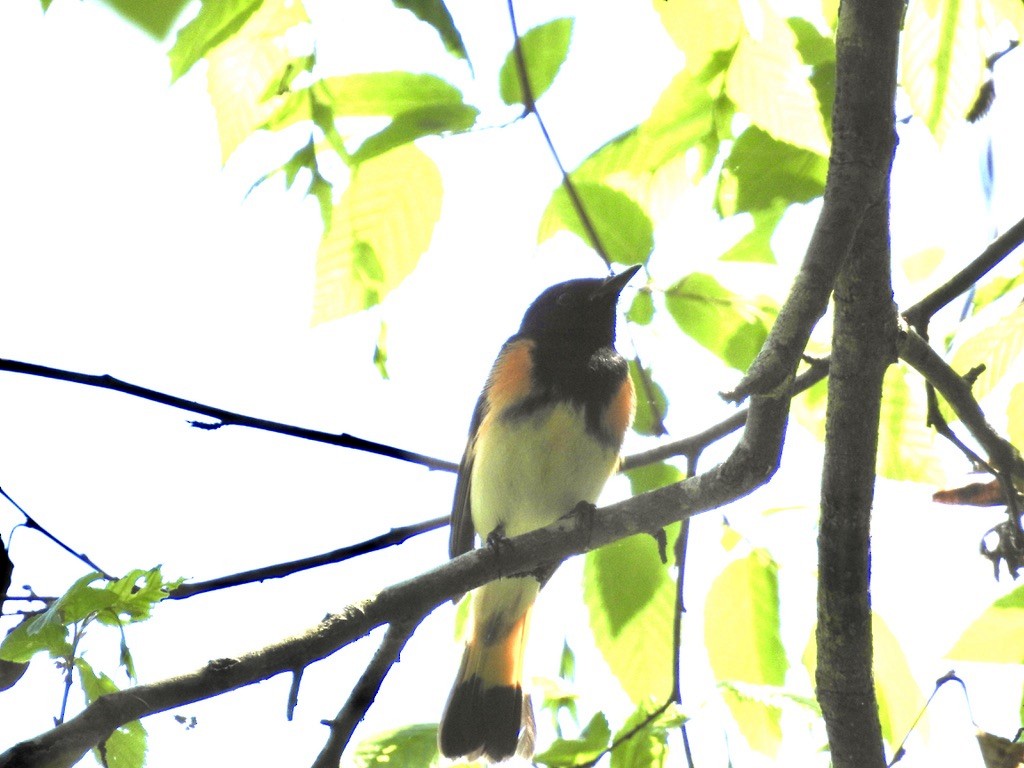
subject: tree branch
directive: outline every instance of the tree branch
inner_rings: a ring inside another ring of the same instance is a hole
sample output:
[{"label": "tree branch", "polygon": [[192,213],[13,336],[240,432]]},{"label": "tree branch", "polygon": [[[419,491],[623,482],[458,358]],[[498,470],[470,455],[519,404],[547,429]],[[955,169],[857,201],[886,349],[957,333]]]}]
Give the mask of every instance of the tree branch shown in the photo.
[{"label": "tree branch", "polygon": [[295,426],[245,415],[178,397],[120,380],[109,375],[97,375],[78,373],[35,364],[4,359],[0,359],[0,370],[71,382],[114,391],[216,419],[218,423],[213,424],[191,421],[192,426],[203,429],[217,429],[224,426],[242,426],[329,444],[397,459],[433,469],[455,472],[458,468],[457,463],[447,461],[368,440],[346,433],[334,434]]},{"label": "tree branch", "polygon": [[40,524],[0,486],[0,495],[10,503],[25,519],[25,527],[37,531],[56,544],[62,549],[92,569],[109,581],[113,581],[116,577],[112,576],[99,566],[83,552],[78,552]]},{"label": "tree branch", "polygon": [[872,624],[870,604],[869,532],[874,486],[882,386],[885,370],[895,359],[896,312],[890,296],[887,199],[872,209],[861,230],[849,262],[841,271],[836,285],[833,351],[826,415],[826,431],[818,543],[819,561],[816,691],[828,733],[833,765],[839,768],[885,766],[878,707],[872,675]]},{"label": "tree branch", "polygon": [[833,143],[820,227],[846,234],[842,252],[850,255],[841,262],[835,293],[836,309],[826,422],[826,439],[819,536],[819,571],[816,686],[829,740],[832,763],[838,768],[883,768],[885,764],[877,704],[873,688],[869,572],[869,533],[882,381],[886,367],[895,359],[896,316],[891,294],[888,218],[888,183],[895,147],[894,107],[899,38],[904,3],[899,0],[845,0],[840,7],[837,40],[836,98],[833,111]]},{"label": "tree branch", "polygon": [[926,338],[928,324],[932,316],[970,288],[993,268],[1000,263],[1024,242],[1024,218],[1022,218],[991,243],[980,255],[943,285],[904,312],[903,315],[909,325]]},{"label": "tree branch", "polygon": [[530,571],[640,532],[654,533],[670,523],[740,498],[766,482],[777,468],[785,429],[789,394],[753,397],[745,429],[731,455],[721,464],[696,477],[587,514],[569,516],[548,527],[508,541],[500,548],[479,548],[414,578],[385,589],[374,597],[326,619],[300,636],[290,638],[237,658],[214,660],[203,668],[181,676],[103,696],[63,724],[0,754],[0,768],[55,768],[72,765],[120,725],[168,709],[202,700],[310,665],[387,623],[414,624],[439,604],[503,575]]},{"label": "tree branch", "polygon": [[376,696],[384,679],[396,661],[415,628],[414,624],[393,623],[389,627],[375,655],[355,686],[345,704],[333,720],[324,723],[330,727],[331,733],[323,749],[314,762],[312,768],[337,768],[344,752],[358,723],[362,720]]},{"label": "tree branch", "polygon": [[168,594],[168,599],[186,599],[195,595],[255,582],[261,582],[267,579],[280,578],[302,571],[330,564],[338,563],[365,554],[401,544],[415,536],[447,526],[449,522],[449,515],[397,528],[359,543],[340,548],[323,554],[250,570],[201,582],[185,583],[174,589]]}]

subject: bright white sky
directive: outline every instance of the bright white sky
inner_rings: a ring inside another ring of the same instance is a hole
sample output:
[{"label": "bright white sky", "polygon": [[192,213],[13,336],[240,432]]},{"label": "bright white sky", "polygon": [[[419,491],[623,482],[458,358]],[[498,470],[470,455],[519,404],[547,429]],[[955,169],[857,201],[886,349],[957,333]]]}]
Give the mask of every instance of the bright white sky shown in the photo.
[{"label": "bright white sky", "polygon": [[[558,178],[533,123],[423,144],[445,171],[445,214],[423,266],[387,302],[392,381],[382,383],[370,364],[379,313],[312,328],[309,322],[319,215],[314,203],[272,181],[245,197],[274,147],[243,148],[223,171],[202,66],[171,88],[165,50],[94,2],[57,1],[45,18],[34,1],[0,5],[0,71],[7,72],[0,161],[7,182],[0,190],[0,356],[120,378],[244,413],[360,436],[447,458],[459,457],[472,405],[495,351],[539,289],[562,278],[601,273],[596,259],[568,237],[537,249],[534,224]],[[167,574],[202,579],[327,550],[448,511],[453,478],[374,457],[242,429],[202,432],[186,426],[187,414],[110,393],[3,373],[0,377],[0,484],[38,520],[113,573],[162,563]],[[152,681],[266,644],[445,558],[446,534],[440,532],[367,560],[162,606],[155,621],[129,630],[141,679]],[[996,516],[937,509],[926,502],[931,490],[882,487],[875,538],[876,606],[908,648],[924,691],[952,665],[941,658],[964,625],[1007,586],[993,584],[987,564],[972,556],[978,535]],[[307,670],[294,723],[283,721],[289,680],[282,678],[177,712],[200,723],[188,733],[167,714],[148,719],[153,768],[193,761],[261,766],[310,764],[327,734],[319,721],[335,714],[375,645],[364,643]],[[642,118],[682,60],[666,37],[661,48],[649,45],[658,18],[646,7],[595,5],[579,18],[570,61],[542,106],[567,165]],[[978,183],[972,160],[943,171],[927,141],[904,136],[895,215],[912,222],[894,242],[904,254],[940,242],[975,252],[988,234],[972,215],[967,226],[959,191]],[[429,30],[382,1],[361,7],[357,24],[331,3],[307,3],[339,38],[319,42],[324,69],[422,69],[428,55],[442,74],[462,78]],[[753,541],[787,555],[786,600],[813,600],[815,468],[803,460],[776,484],[728,514]],[[452,609],[445,606],[427,621],[412,641],[360,733],[437,718],[453,677],[458,651],[450,642]],[[730,411],[714,395],[734,380],[705,353],[675,335],[645,355],[688,388],[673,390],[670,429],[678,437],[708,425]],[[38,657],[23,682],[0,698],[0,749],[49,727],[61,701],[60,678]],[[468,1],[450,4],[473,56],[480,87],[466,98],[491,104],[491,84],[510,41],[503,10]],[[81,565],[29,531],[14,536],[15,584],[56,595],[83,572]],[[553,674],[564,628],[584,661],[591,660],[581,606],[545,595],[535,621],[534,672]],[[699,645],[703,593],[715,570],[719,517],[709,515],[696,526],[687,630]],[[986,728],[1009,736],[1016,729],[1020,684],[998,698],[975,696],[975,716]],[[577,9],[564,1],[520,3],[521,29]],[[712,258],[721,235],[690,220],[686,258]],[[698,756],[720,757],[724,737],[712,728],[693,732]],[[690,666],[690,704],[715,700],[706,671]],[[596,661],[581,685],[604,692],[602,704],[622,706]],[[995,211],[1003,227],[1019,216],[1020,186],[1004,191]],[[88,653],[93,665],[113,671],[117,641],[108,636]],[[952,729],[933,729],[933,748],[955,749],[966,728],[960,716]],[[795,218],[787,258],[798,258],[812,217]],[[782,526],[759,511],[795,503],[808,505]],[[1005,671],[957,669],[977,685],[1005,679]],[[548,594],[572,588],[579,562],[565,565]],[[0,531],[6,539],[21,516],[0,506]],[[798,656],[810,625],[784,627]],[[682,251],[659,235],[659,258],[669,264]],[[898,587],[914,582],[913,607]],[[908,530],[927,538],[927,546],[906,540]],[[795,451],[807,439],[794,427]],[[618,481],[608,497],[626,493]]]}]

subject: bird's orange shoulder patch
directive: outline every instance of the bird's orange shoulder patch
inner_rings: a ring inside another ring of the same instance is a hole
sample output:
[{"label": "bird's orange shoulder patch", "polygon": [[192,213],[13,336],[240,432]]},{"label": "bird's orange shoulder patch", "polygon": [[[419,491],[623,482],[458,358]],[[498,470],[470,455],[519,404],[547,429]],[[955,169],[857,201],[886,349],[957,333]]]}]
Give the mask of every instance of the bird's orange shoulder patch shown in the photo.
[{"label": "bird's orange shoulder patch", "polygon": [[625,433],[633,421],[636,405],[635,392],[631,377],[627,374],[604,414],[604,426],[608,433],[613,436],[620,443]]},{"label": "bird's orange shoulder patch", "polygon": [[517,403],[530,393],[533,381],[533,368],[532,351],[535,344],[532,340],[520,339],[507,344],[496,361],[487,382],[487,401],[491,410],[499,412]]}]

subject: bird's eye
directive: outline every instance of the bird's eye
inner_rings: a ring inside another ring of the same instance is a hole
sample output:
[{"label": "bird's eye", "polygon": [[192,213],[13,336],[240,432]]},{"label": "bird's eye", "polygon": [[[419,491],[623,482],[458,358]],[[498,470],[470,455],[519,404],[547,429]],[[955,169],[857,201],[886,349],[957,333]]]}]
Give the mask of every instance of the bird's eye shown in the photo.
[{"label": "bird's eye", "polygon": [[571,295],[567,292],[563,292],[557,297],[556,302],[557,305],[562,307],[569,306],[571,302]]}]

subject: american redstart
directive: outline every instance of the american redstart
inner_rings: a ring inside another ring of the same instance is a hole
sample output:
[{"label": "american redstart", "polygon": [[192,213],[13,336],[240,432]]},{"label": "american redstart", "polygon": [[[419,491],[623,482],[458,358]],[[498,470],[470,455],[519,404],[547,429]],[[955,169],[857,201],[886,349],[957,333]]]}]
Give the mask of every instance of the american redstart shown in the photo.
[{"label": "american redstart", "polygon": [[[451,517],[450,557],[472,550],[476,533],[485,543],[516,536],[552,523],[571,512],[581,502],[594,503],[608,478],[618,468],[621,443],[634,415],[635,397],[626,362],[614,349],[617,296],[640,267],[635,266],[607,279],[578,279],[557,284],[542,292],[526,311],[518,332],[503,344],[472,416],[468,443],[460,465]],[[522,689],[523,655],[531,608],[548,573],[501,578],[474,591],[471,596],[472,626],[455,683],[442,716],[438,734],[439,751],[447,757],[485,758],[496,763],[515,754],[532,756],[534,732],[532,708]]]}]

